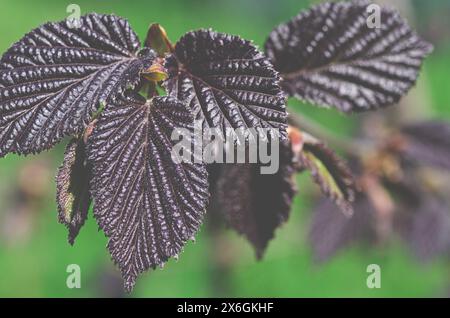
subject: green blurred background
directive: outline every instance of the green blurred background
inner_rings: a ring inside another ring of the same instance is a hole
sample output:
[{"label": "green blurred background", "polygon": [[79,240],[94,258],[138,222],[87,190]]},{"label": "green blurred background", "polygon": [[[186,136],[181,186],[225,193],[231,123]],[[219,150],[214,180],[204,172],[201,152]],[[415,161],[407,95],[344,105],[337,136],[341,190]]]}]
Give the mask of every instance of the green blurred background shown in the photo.
[{"label": "green blurred background", "polygon": [[[63,154],[64,143],[49,152],[27,158],[10,155],[0,160],[0,296],[62,297],[111,296],[142,297],[198,297],[221,296],[244,297],[385,297],[445,296],[449,294],[450,270],[448,260],[437,260],[426,265],[417,263],[403,245],[395,241],[375,249],[355,246],[340,253],[327,264],[315,265],[306,239],[308,224],[310,220],[312,199],[318,194],[305,175],[298,176],[300,193],[296,198],[289,222],[278,230],[262,261],[257,262],[250,246],[243,238],[228,230],[212,231],[210,225],[204,224],[195,243],[188,243],[178,262],[170,260],[163,270],[151,271],[139,279],[132,295],[123,295],[118,271],[113,266],[106,248],[106,238],[98,229],[91,215],[72,248],[67,242],[65,227],[57,222],[54,176]],[[273,27],[295,15],[302,9],[317,1],[287,0],[206,0],[96,1],[76,1],[84,14],[93,11],[101,13],[113,13],[127,18],[142,40],[150,23],[158,22],[164,26],[173,42],[188,30],[209,26],[218,31],[240,35],[262,46],[266,37]],[[399,7],[425,38],[435,44],[436,50],[425,64],[423,76],[408,99],[416,103],[420,99],[420,117],[450,119],[450,41],[449,26],[450,2],[446,0],[422,1],[397,0],[389,3]],[[70,1],[46,1],[0,0],[0,51],[4,51],[28,31],[45,22],[67,18],[66,8]],[[298,102],[290,101],[291,108],[321,122],[338,134],[353,134],[360,117],[339,115],[336,111],[320,109]],[[368,289],[366,285],[366,267],[374,262],[382,267],[382,289]],[[66,284],[66,266],[77,263],[81,267],[82,285],[80,289],[67,289]],[[382,111],[382,115],[388,116],[390,111]]]}]

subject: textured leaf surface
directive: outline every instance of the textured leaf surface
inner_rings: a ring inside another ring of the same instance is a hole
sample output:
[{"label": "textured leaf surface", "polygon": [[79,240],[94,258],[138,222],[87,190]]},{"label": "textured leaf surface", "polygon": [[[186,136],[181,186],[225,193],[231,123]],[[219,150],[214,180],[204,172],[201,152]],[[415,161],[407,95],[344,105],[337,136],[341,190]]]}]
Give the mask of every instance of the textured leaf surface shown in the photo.
[{"label": "textured leaf surface", "polygon": [[166,83],[166,87],[170,95],[174,96],[187,104],[196,115],[196,119],[203,120],[203,127],[217,127],[224,130],[228,128],[245,128],[249,127],[278,128],[284,137],[287,117],[285,107],[285,98],[279,86],[279,77],[268,60],[249,42],[238,37],[214,32],[210,30],[200,30],[185,34],[176,45],[174,54],[168,58],[166,66],[169,72],[169,79]]},{"label": "textured leaf surface", "polygon": [[353,213],[352,204],[355,194],[355,183],[352,175],[345,162],[341,159],[330,149],[320,142],[314,143],[306,143],[303,144],[303,149],[299,157],[300,165],[304,168],[310,170],[314,180],[320,187],[324,195],[336,203],[345,214],[350,215]]},{"label": "textured leaf surface", "polygon": [[371,13],[366,10],[371,2],[366,0],[319,4],[315,6],[276,28],[270,35],[265,45],[267,55],[284,79],[282,85],[286,92],[290,95],[319,105],[335,107],[343,112],[371,110],[396,103],[415,84],[423,60],[432,50],[432,46],[418,37],[394,9],[382,8],[380,28],[369,28],[367,21]]},{"label": "textured leaf surface", "polygon": [[402,131],[403,134],[406,139],[406,144],[402,147],[405,155],[410,159],[420,163],[429,165],[444,169],[450,170],[450,124],[442,121],[428,121],[406,126]]},{"label": "textured leaf surface", "polygon": [[208,185],[206,168],[202,164],[176,163],[171,158],[173,143],[170,138],[174,128],[185,128],[193,131],[193,117],[183,104],[171,97],[157,97],[147,102],[137,95],[121,100],[107,108],[101,115],[88,142],[88,157],[93,167],[92,195],[95,203],[94,214],[101,228],[109,238],[108,247],[114,260],[119,266],[125,281],[125,289],[131,290],[139,273],[151,268],[162,265],[171,257],[179,254],[187,240],[193,237],[201,224],[208,198]]},{"label": "textured leaf surface", "polygon": [[56,177],[58,214],[59,222],[65,225],[69,231],[68,239],[70,244],[73,244],[75,239],[78,234],[80,229],[84,224],[87,217],[89,208],[91,203],[91,199],[89,191],[90,173],[90,169],[86,161],[85,146],[83,142],[73,138],[66,147],[63,164],[59,168],[58,173]]},{"label": "textured leaf surface", "polygon": [[217,185],[217,196],[218,204],[228,224],[238,232],[246,237],[254,247],[258,258],[262,257],[268,243],[274,236],[275,230],[288,219],[293,198],[296,192],[293,177],[296,171],[293,162],[293,157],[290,146],[285,143],[280,143],[280,166],[277,173],[270,175],[260,174],[260,164],[227,164],[222,166]]},{"label": "textured leaf surface", "polygon": [[35,153],[51,147],[64,136],[80,133],[89,122],[93,113],[98,109],[99,105],[128,87],[137,85],[140,71],[149,66],[154,57],[154,52],[146,49],[137,54],[140,45],[137,37],[126,20],[112,15],[89,14],[80,18],[81,28],[69,28],[66,21],[45,24],[27,34],[4,54],[0,62],[0,157],[10,152],[21,154]]}]

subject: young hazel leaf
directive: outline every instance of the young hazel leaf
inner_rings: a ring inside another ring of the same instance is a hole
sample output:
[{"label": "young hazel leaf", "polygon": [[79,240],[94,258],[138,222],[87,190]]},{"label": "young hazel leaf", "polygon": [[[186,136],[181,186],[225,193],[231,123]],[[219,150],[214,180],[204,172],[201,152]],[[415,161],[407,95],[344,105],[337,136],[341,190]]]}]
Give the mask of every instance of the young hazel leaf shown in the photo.
[{"label": "young hazel leaf", "polygon": [[0,158],[10,152],[21,154],[35,153],[50,148],[65,136],[81,133],[99,106],[125,89],[138,83],[140,72],[150,66],[156,54],[148,48],[138,52],[140,45],[139,40],[126,20],[112,15],[101,15],[93,13],[80,18],[81,27],[77,28],[70,28],[66,21],[45,24],[33,30],[12,46],[0,59]]},{"label": "young hazel leaf", "polygon": [[282,137],[286,137],[286,124],[287,116],[285,106],[285,97],[280,88],[278,75],[270,63],[256,47],[249,42],[238,37],[214,32],[210,30],[200,30],[194,32],[190,32],[183,36],[176,45],[174,54],[169,57],[166,64],[169,74],[169,79],[165,85],[169,94],[176,97],[187,104],[196,115],[196,120],[203,120],[203,127],[221,128],[224,132],[226,128],[239,128],[258,127],[279,129]]},{"label": "young hazel leaf", "polygon": [[128,96],[104,110],[88,140],[88,157],[92,164],[93,174],[92,187],[92,196],[95,202],[94,213],[100,227],[109,238],[108,247],[113,259],[121,269],[125,282],[125,287],[129,292],[133,287],[137,276],[148,269],[163,265],[170,258],[179,254],[187,240],[194,237],[202,221],[208,199],[208,179],[205,165],[186,162],[176,163],[171,156],[174,141],[170,139],[174,129],[186,128],[193,134],[193,117],[184,104],[171,97],[156,97],[147,101],[139,96]]},{"label": "young hazel leaf", "polygon": [[145,41],[145,46],[152,49],[157,53],[159,57],[165,57],[166,54],[171,53],[174,49],[173,45],[168,38],[165,29],[160,25],[154,22],[149,28]]},{"label": "young hazel leaf", "polygon": [[347,216],[352,215],[353,211],[352,205],[355,195],[355,182],[351,172],[346,163],[341,159],[330,149],[320,142],[312,142],[314,143],[305,142],[302,151],[299,156],[300,165],[304,168],[310,170],[314,180],[320,187],[324,195],[325,195],[334,201]]},{"label": "young hazel leaf", "polygon": [[388,8],[381,8],[381,20],[379,26],[374,25],[374,13],[367,9],[372,2],[365,0],[356,0],[343,2],[319,4],[300,14],[288,22],[280,25],[271,33],[265,45],[266,54],[283,77],[282,87],[290,95],[323,106],[332,106],[343,112],[357,112],[371,110],[394,104],[415,84],[423,60],[432,50],[432,46],[421,39],[407,24],[396,11]]},{"label": "young hazel leaf", "polygon": [[90,175],[90,169],[86,161],[85,147],[84,142],[77,139],[72,139],[66,147],[63,164],[59,168],[58,173],[56,177],[58,214],[59,222],[66,225],[69,231],[68,239],[69,243],[73,245],[75,239],[79,232],[80,228],[84,225],[91,202],[89,190]]},{"label": "young hazel leaf", "polygon": [[274,236],[275,230],[288,219],[293,199],[297,191],[293,179],[296,171],[293,161],[293,156],[290,145],[284,141],[280,146],[280,165],[277,173],[264,175],[260,171],[261,164],[231,164],[223,165],[217,184],[217,195],[218,205],[228,224],[238,232],[246,237],[255,248],[257,258],[261,259],[269,242]]}]

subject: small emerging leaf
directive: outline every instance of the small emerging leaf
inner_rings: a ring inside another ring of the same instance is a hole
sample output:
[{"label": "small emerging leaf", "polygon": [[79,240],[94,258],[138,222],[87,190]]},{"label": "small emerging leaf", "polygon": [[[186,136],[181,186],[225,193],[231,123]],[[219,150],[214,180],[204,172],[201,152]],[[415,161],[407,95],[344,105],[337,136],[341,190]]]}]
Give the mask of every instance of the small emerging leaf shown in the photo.
[{"label": "small emerging leaf", "polygon": [[145,46],[150,48],[157,52],[159,57],[163,57],[167,54],[173,52],[174,48],[172,44],[168,38],[165,29],[161,26],[156,23],[150,26],[147,35],[145,42]]},{"label": "small emerging leaf", "polygon": [[[350,216],[353,212],[352,203],[355,196],[355,182],[351,173],[347,165],[330,149],[323,143],[316,141],[310,137],[305,139],[302,151],[299,156],[300,165],[304,168],[310,170],[313,178],[320,187],[323,193],[337,204],[346,215]],[[306,133],[302,132],[302,134],[308,136]]]},{"label": "small emerging leaf", "polygon": [[323,106],[332,106],[343,112],[357,112],[371,110],[394,104],[409,91],[417,79],[423,59],[432,51],[432,46],[421,39],[408,25],[394,9],[382,8],[380,26],[372,28],[369,25],[371,12],[366,9],[372,3],[367,0],[357,0],[355,1],[329,2],[316,5],[273,30],[265,44],[265,52],[283,78],[282,86],[289,95]]},{"label": "small emerging leaf", "polygon": [[158,63],[154,63],[148,68],[142,72],[143,75],[147,80],[155,82],[160,82],[166,80],[168,76],[165,69],[162,65]]},{"label": "small emerging leaf", "polygon": [[139,274],[151,268],[162,266],[171,257],[177,256],[182,250],[185,243],[195,235],[202,221],[208,199],[208,179],[205,165],[186,162],[177,163],[172,160],[171,154],[175,141],[170,140],[173,129],[184,128],[193,133],[193,117],[182,103],[171,97],[156,97],[147,101],[138,95],[125,98],[106,108],[100,117],[88,141],[88,158],[92,164],[93,174],[91,186],[92,197],[95,201],[94,214],[100,227],[109,239],[108,247],[113,259],[121,270],[127,292],[132,289]]},{"label": "small emerging leaf", "polygon": [[206,30],[200,30],[185,34],[176,45],[173,55],[169,56],[166,64],[169,74],[169,79],[165,85],[169,94],[186,103],[196,116],[196,120],[202,120],[204,128],[220,128],[223,132],[227,128],[272,128],[279,129],[282,137],[286,137],[286,127],[287,116],[285,106],[285,97],[280,88],[278,75],[268,60],[256,48],[253,44],[238,37]]},{"label": "small emerging leaf", "polygon": [[69,231],[68,239],[69,243],[73,245],[75,239],[79,232],[80,228],[84,225],[91,202],[89,190],[89,184],[91,175],[89,166],[86,161],[85,146],[84,142],[73,138],[66,147],[63,163],[59,169],[56,177],[57,191],[58,218],[60,223],[65,224]]},{"label": "small emerging leaf", "polygon": [[10,153],[27,154],[39,152],[50,148],[67,135],[78,135],[83,131],[100,105],[120,94],[126,89],[138,85],[141,71],[149,67],[156,56],[152,50],[145,49],[138,52],[140,45],[138,38],[126,20],[113,15],[101,15],[93,13],[80,18],[81,27],[77,28],[70,28],[65,21],[44,24],[27,34],[19,41],[11,46],[0,60],[0,157]]}]

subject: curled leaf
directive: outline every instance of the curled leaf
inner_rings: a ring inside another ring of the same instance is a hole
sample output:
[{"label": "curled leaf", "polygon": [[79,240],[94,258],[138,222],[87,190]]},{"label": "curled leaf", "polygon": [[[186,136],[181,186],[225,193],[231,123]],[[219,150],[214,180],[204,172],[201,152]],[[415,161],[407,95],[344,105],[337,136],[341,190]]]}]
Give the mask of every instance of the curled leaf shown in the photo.
[{"label": "curled leaf", "polygon": [[432,46],[421,39],[408,25],[394,9],[382,8],[379,27],[371,25],[373,12],[367,9],[372,2],[365,0],[355,1],[327,2],[314,6],[273,30],[265,44],[266,54],[283,77],[282,87],[290,95],[320,105],[334,107],[343,112],[357,112],[371,110],[394,104],[409,91],[416,81],[424,58],[432,51]]},{"label": "curled leaf", "polygon": [[102,113],[88,141],[88,158],[92,164],[93,174],[91,190],[95,202],[94,214],[100,227],[109,238],[108,247],[114,261],[118,264],[125,282],[125,288],[129,291],[133,288],[137,276],[150,268],[161,266],[171,257],[177,257],[188,239],[195,235],[202,221],[208,199],[208,177],[204,164],[185,162],[178,163],[172,160],[172,149],[175,143],[171,138],[172,130],[184,128],[193,134],[193,119],[191,114],[182,103],[171,97],[156,97],[147,101],[139,96],[128,96],[109,107]]},{"label": "curled leaf", "polygon": [[159,82],[163,81],[167,78],[167,74],[165,69],[162,65],[158,63],[154,63],[148,68],[142,72],[143,76],[144,77],[148,80],[154,82]]},{"label": "curled leaf", "polygon": [[282,137],[286,137],[286,124],[287,116],[285,108],[285,98],[279,85],[279,77],[268,60],[256,48],[253,44],[238,37],[214,32],[210,30],[200,30],[185,34],[176,45],[174,53],[167,60],[166,67],[169,73],[169,79],[165,85],[169,94],[176,97],[188,105],[196,116],[196,120],[201,120],[205,128],[220,128],[225,133],[225,128],[272,128],[279,129]]},{"label": "curled leaf", "polygon": [[[324,144],[318,141],[314,141],[309,138],[310,142],[304,142],[302,151],[299,155],[300,166],[310,171],[314,180],[320,187],[323,193],[338,205],[343,212],[348,216],[352,215],[353,211],[352,205],[355,195],[355,182],[351,172],[346,163],[341,159],[330,149]],[[307,135],[305,132],[303,135]]]},{"label": "curled leaf", "polygon": [[66,148],[63,163],[58,170],[56,178],[57,192],[56,196],[58,209],[58,216],[59,222],[67,226],[69,232],[68,237],[69,243],[73,245],[75,239],[79,232],[80,228],[84,225],[91,202],[89,190],[89,184],[91,175],[89,166],[86,161],[85,146],[84,142],[74,138],[69,143]]},{"label": "curled leaf", "polygon": [[274,237],[275,230],[288,219],[292,203],[296,190],[293,178],[296,171],[294,164],[294,159],[290,145],[286,142],[280,144],[280,166],[278,172],[274,174],[261,174],[259,164],[227,164],[222,166],[217,183],[217,194],[218,206],[228,224],[239,233],[245,236],[254,247],[258,259],[262,258],[269,241]]},{"label": "curled leaf", "polygon": [[93,13],[80,18],[81,27],[77,28],[70,28],[66,21],[45,24],[28,33],[19,41],[12,45],[0,60],[0,157],[10,153],[27,154],[39,152],[50,148],[65,136],[81,133],[101,104],[122,93],[128,87],[137,85],[142,70],[148,68],[155,57],[155,53],[148,48],[138,52],[140,45],[137,37],[126,20],[113,15],[101,15]]}]

